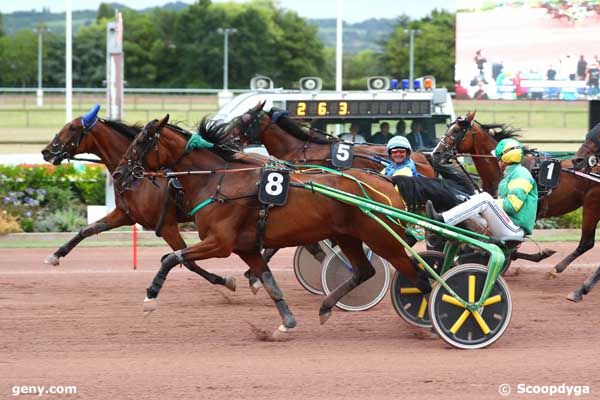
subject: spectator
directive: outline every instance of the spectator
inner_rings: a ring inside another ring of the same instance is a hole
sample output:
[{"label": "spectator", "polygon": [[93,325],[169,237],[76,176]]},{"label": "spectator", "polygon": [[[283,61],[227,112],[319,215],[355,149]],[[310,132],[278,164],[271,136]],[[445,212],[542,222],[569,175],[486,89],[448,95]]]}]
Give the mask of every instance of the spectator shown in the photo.
[{"label": "spectator", "polygon": [[455,97],[455,99],[470,99],[467,89],[461,85],[461,81],[457,80],[454,85]]},{"label": "spectator", "polygon": [[546,73],[547,79],[548,80],[555,80],[556,78],[557,72],[553,67],[553,65],[550,65]]},{"label": "spectator", "polygon": [[496,62],[492,64],[492,78],[497,81],[497,77],[503,72],[503,63],[501,62]]},{"label": "spectator", "polygon": [[600,73],[600,68],[598,64],[594,62],[588,70],[586,76],[588,88],[588,96],[597,97],[600,91],[599,89]]},{"label": "spectator", "polygon": [[587,66],[588,64],[583,55],[580,55],[580,58],[577,64],[577,70],[576,68],[577,74],[577,80],[585,80],[586,78],[586,74]]},{"label": "spectator", "polygon": [[389,123],[383,121],[380,125],[380,131],[373,135],[372,139],[372,143],[381,144],[386,144],[392,136],[390,132],[390,127]]},{"label": "spectator", "polygon": [[487,59],[482,55],[482,51],[480,48],[478,51],[477,49],[474,59],[475,62],[479,71],[479,76],[482,81],[487,85],[487,81],[485,80],[484,73],[484,65],[487,61]]},{"label": "spectator", "polygon": [[359,133],[359,124],[356,122],[352,122],[351,125],[349,129],[350,133],[346,133],[340,136],[340,140],[353,143],[366,143],[366,139],[363,135]]},{"label": "spectator", "polygon": [[407,134],[406,138],[408,139],[413,149],[416,150],[422,149],[426,147],[433,147],[431,143],[430,144],[427,138],[423,133],[421,123],[415,120],[411,124],[411,132]]},{"label": "spectator", "polygon": [[528,94],[528,89],[522,86],[521,83],[522,78],[521,77],[521,71],[518,71],[512,80],[513,80],[513,84],[515,87],[515,92],[517,99],[526,98]]},{"label": "spectator", "polygon": [[483,86],[483,82],[480,82],[478,85],[478,89],[473,95],[473,99],[478,100],[485,100],[489,99],[489,98]]},{"label": "spectator", "polygon": [[396,125],[396,129],[395,136],[406,136],[406,124],[404,120],[399,120]]}]

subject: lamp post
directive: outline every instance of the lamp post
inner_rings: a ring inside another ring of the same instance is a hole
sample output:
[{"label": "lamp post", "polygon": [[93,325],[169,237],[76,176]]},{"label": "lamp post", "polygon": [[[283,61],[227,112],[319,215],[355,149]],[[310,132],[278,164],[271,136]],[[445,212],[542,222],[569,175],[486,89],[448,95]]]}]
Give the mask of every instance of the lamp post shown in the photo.
[{"label": "lamp post", "polygon": [[42,77],[42,57],[43,35],[45,32],[49,32],[49,29],[43,25],[40,25],[32,30],[38,34],[38,88],[36,94],[36,102],[38,107],[43,106],[43,100]]},{"label": "lamp post", "polygon": [[219,107],[223,106],[233,98],[233,94],[228,90],[228,37],[230,33],[236,33],[238,29],[232,28],[219,28],[218,33],[224,34],[224,47],[223,70],[223,89],[218,95],[218,99]]},{"label": "lamp post", "polygon": [[414,38],[415,34],[419,34],[422,32],[419,30],[411,29],[409,30],[405,30],[406,33],[409,33],[410,40],[409,43],[409,90],[414,90]]}]

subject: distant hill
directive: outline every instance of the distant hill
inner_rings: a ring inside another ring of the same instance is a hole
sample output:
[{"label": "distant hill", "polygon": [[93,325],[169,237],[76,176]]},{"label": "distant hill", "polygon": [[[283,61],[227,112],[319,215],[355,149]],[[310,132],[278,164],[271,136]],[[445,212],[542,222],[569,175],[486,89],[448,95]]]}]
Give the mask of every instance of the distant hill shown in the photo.
[{"label": "distant hill", "polygon": [[[368,49],[380,51],[379,42],[387,36],[392,33],[396,19],[369,19],[362,22],[352,24],[344,23],[344,53],[355,53]],[[40,11],[33,10],[29,11],[21,11],[3,15],[4,30],[7,35],[11,35],[22,29],[32,29],[42,22],[55,33],[62,34],[65,30],[65,13],[52,13],[47,9]],[[318,26],[318,36],[325,46],[334,48],[336,43],[336,19],[308,19],[307,23]],[[94,23],[96,19],[97,10],[84,10],[80,11],[74,11],[72,15],[74,33],[81,27]],[[160,7],[167,10],[180,11],[190,5],[182,2],[172,2]],[[116,9],[121,10],[131,9],[123,5],[115,2],[110,4]],[[156,7],[150,7],[136,11],[143,12],[148,12]]]},{"label": "distant hill", "polygon": [[[32,29],[39,24],[43,23],[55,33],[64,33],[65,29],[65,13],[52,13],[47,9],[40,11],[33,10],[29,11],[20,11],[7,14],[3,14],[3,22],[5,33],[11,35],[22,29]],[[87,10],[73,11],[72,15],[74,33],[79,27],[91,24],[96,20],[97,10]],[[160,8],[167,10],[179,11],[189,6],[189,4],[177,1],[166,4]],[[117,2],[109,3],[114,9],[121,10],[130,10],[132,9]],[[149,7],[136,11],[143,12],[148,12],[157,7]]]},{"label": "distant hill", "polygon": [[[377,19],[373,18],[360,22],[351,24],[343,22],[343,41],[344,53],[355,53],[369,49],[377,51],[381,50],[379,43],[393,32],[396,19]],[[307,22],[318,27],[318,37],[326,46],[334,48],[336,45],[336,19],[308,19]]]}]

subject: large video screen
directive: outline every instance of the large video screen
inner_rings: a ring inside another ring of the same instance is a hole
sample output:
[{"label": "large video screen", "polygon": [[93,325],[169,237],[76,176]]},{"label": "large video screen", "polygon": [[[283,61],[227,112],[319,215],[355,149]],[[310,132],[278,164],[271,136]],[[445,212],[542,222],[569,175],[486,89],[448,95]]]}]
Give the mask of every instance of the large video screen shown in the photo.
[{"label": "large video screen", "polygon": [[456,57],[455,77],[457,81],[456,90],[457,98],[496,99],[515,99],[520,98],[574,100],[598,97],[600,73],[600,0],[584,1],[554,1],[459,0],[457,4]]}]

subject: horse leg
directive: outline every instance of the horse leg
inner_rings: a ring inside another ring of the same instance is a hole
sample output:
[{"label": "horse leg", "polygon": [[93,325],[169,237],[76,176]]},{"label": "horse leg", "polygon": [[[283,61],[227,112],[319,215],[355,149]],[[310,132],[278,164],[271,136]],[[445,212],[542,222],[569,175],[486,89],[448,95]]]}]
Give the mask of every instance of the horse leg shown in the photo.
[{"label": "horse leg", "polygon": [[262,255],[257,250],[256,252],[244,253],[237,253],[239,256],[261,280],[265,289],[274,302],[282,319],[282,324],[274,334],[275,337],[280,332],[286,333],[288,329],[295,328],[296,321],[288,306],[283,299],[283,294]]},{"label": "horse leg", "polygon": [[147,315],[157,308],[156,299],[171,269],[178,264],[183,264],[189,261],[212,258],[224,258],[231,254],[233,247],[233,243],[228,243],[225,239],[212,236],[208,236],[202,241],[189,247],[169,253],[162,257],[159,270],[153,279],[151,284],[146,291],[146,297],[144,301],[144,311]]},{"label": "horse leg", "polygon": [[[185,261],[183,264],[187,269],[199,275],[212,284],[222,285],[232,291],[236,291],[236,279],[232,276],[222,277],[205,270],[192,261]],[[180,250],[187,247],[186,243],[182,237],[176,224],[164,224],[162,231],[162,237],[169,245],[174,250]]]},{"label": "horse leg", "polygon": [[583,203],[583,214],[582,233],[579,244],[575,250],[556,265],[553,270],[549,274],[550,277],[556,277],[556,274],[561,273],[565,270],[570,263],[583,254],[594,247],[595,239],[595,232],[600,216],[600,209],[598,209],[596,199],[592,196],[585,196]]},{"label": "horse leg", "polygon": [[346,281],[332,291],[324,300],[319,311],[320,323],[323,324],[331,317],[332,307],[345,295],[355,288],[375,275],[375,270],[364,253],[361,241],[352,237],[346,236],[336,236],[336,240],[340,248],[352,266],[353,270],[352,276]]},{"label": "horse leg", "polygon": [[109,214],[97,221],[81,229],[76,236],[60,247],[51,255],[44,260],[44,263],[49,265],[58,266],[60,262],[59,258],[65,256],[84,239],[93,235],[125,225],[131,225],[134,223],[128,215],[123,210],[116,208],[109,213]]},{"label": "horse leg", "polygon": [[543,249],[537,253],[530,254],[528,253],[523,253],[518,251],[514,251],[511,256],[512,260],[521,259],[534,262],[539,262],[551,256],[557,252],[551,249]]},{"label": "horse leg", "polygon": [[[261,282],[259,278],[253,273],[251,269],[248,269],[243,275],[249,280],[249,285],[253,294],[257,294],[261,286]],[[268,248],[263,250],[262,256],[267,264],[270,260],[279,250],[278,248]]]},{"label": "horse leg", "polygon": [[583,295],[589,294],[589,292],[596,284],[600,279],[600,266],[583,284],[581,287],[570,293],[567,297],[568,300],[575,302],[579,302],[583,299]]},{"label": "horse leg", "polygon": [[307,245],[304,246],[305,248],[317,261],[322,262],[326,256],[325,252],[321,249],[319,243],[315,243]]}]

